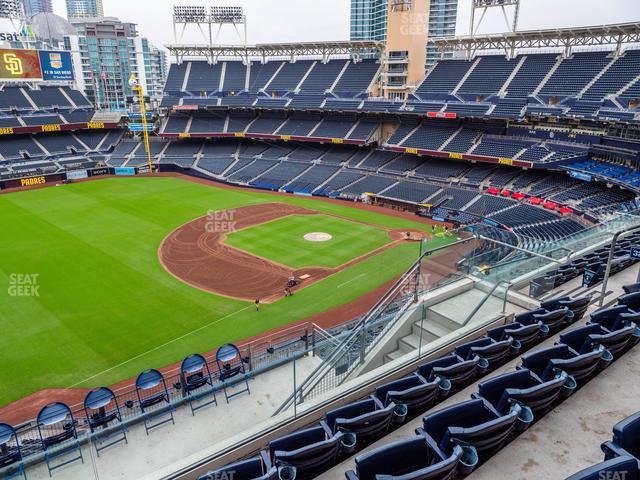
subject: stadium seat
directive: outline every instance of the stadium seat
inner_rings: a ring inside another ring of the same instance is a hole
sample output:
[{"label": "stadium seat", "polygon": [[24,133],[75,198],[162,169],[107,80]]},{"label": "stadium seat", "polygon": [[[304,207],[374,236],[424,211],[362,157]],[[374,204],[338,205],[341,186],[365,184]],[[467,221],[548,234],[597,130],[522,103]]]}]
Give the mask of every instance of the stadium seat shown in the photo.
[{"label": "stadium seat", "polygon": [[582,319],[591,301],[591,296],[585,296],[577,298],[566,296],[542,302],[540,307],[546,310],[551,311],[563,308],[568,308],[573,314],[572,322],[574,323]]},{"label": "stadium seat", "polygon": [[485,399],[495,410],[497,414],[504,415],[509,413],[512,405],[516,403],[530,408],[534,416],[534,420],[538,419],[548,411],[560,397],[563,392],[565,384],[569,381],[571,387],[566,390],[567,395],[574,391],[573,381],[565,372],[551,380],[542,382],[527,369],[522,369],[497,376],[479,384],[479,391],[473,397]]},{"label": "stadium seat", "polygon": [[463,475],[470,472],[477,463],[477,455],[473,447],[465,446],[458,446],[454,447],[450,456],[443,458],[430,446],[426,438],[422,436],[418,436],[395,442],[376,448],[355,458],[355,471],[349,469],[345,474],[347,480],[452,480],[458,475]]},{"label": "stadium seat", "polygon": [[[241,356],[239,348],[232,344],[225,344],[216,350],[216,361],[219,373],[219,380],[222,382],[227,404],[229,399],[246,392],[250,394],[250,391],[245,369],[245,359]],[[229,395],[227,388],[240,388]]]},{"label": "stadium seat", "polygon": [[582,385],[590,379],[601,366],[602,359],[605,354],[604,349],[600,350],[596,350],[583,354],[578,354],[571,349],[566,345],[561,344],[550,348],[535,351],[526,355],[522,356],[522,368],[526,368],[535,375],[543,382],[552,380],[560,374],[564,372],[575,379],[578,385]]},{"label": "stadium seat", "polygon": [[173,413],[175,409],[170,400],[166,382],[163,375],[156,369],[151,369],[141,372],[136,379],[136,392],[139,404],[144,417],[144,422],[145,430],[148,436],[149,431],[168,422],[175,423]]},{"label": "stadium seat", "polygon": [[524,410],[520,405],[514,404],[507,415],[498,415],[483,399],[472,399],[443,409],[430,414],[423,418],[423,429],[418,429],[417,433],[425,435],[431,447],[443,458],[448,458],[453,452],[455,446],[460,445],[472,446],[476,448],[480,464],[486,460],[501,448],[516,428],[520,416]]},{"label": "stadium seat", "polygon": [[566,478],[566,480],[640,480],[640,470],[638,465],[638,461],[634,458],[629,456],[624,456],[605,461],[587,468]]},{"label": "stadium seat", "polygon": [[328,432],[320,425],[293,433],[269,442],[268,448],[272,462],[279,470],[286,467],[294,470],[286,473],[286,478],[295,478],[300,480],[313,478],[324,471],[336,464],[342,449],[342,442],[345,434],[341,432],[334,433]]},{"label": "stadium seat", "polygon": [[630,309],[636,311],[640,309],[640,291],[628,293],[619,297],[618,300],[618,304],[626,305]]},{"label": "stadium seat", "polygon": [[[78,438],[76,421],[70,408],[65,404],[61,402],[56,402],[44,406],[39,412],[36,420],[41,446],[45,453],[45,461],[48,469],[49,475],[55,470],[79,460],[84,463],[82,452]],[[56,461],[59,457],[62,461]]]},{"label": "stadium seat", "polygon": [[100,451],[111,446],[123,441],[127,444],[126,428],[122,421],[121,412],[117,398],[111,389],[104,387],[100,387],[87,393],[84,400],[84,409],[87,422],[94,437],[94,445],[98,456],[100,455]]},{"label": "stadium seat", "polygon": [[528,325],[524,325],[517,322],[510,323],[502,326],[493,328],[487,331],[487,336],[497,342],[509,340],[517,353],[523,352],[547,336],[549,329],[542,321]]},{"label": "stadium seat", "polygon": [[391,425],[396,407],[395,402],[384,406],[376,398],[371,398],[349,404],[345,406],[327,412],[322,424],[328,431],[333,433],[342,432],[354,434],[357,444],[362,445],[369,443],[373,440],[385,434]]},{"label": "stadium seat", "polygon": [[456,354],[451,354],[438,359],[434,360],[419,366],[416,372],[428,381],[432,381],[439,378],[443,378],[449,381],[451,385],[450,393],[455,393],[466,386],[480,374],[480,357],[475,357],[469,360],[464,360]]},{"label": "stadium seat", "polygon": [[222,478],[232,478],[235,480],[275,480],[279,477],[276,467],[272,465],[269,457],[266,452],[261,452],[259,456],[228,465],[219,469],[207,473],[199,477],[198,480],[218,480]]},{"label": "stadium seat", "polygon": [[634,327],[624,327],[614,331],[610,332],[603,327],[597,324],[590,324],[576,329],[575,329],[560,335],[560,342],[568,346],[577,354],[583,354],[604,348],[613,356],[612,360],[618,357],[629,345],[635,330]]},{"label": "stadium seat", "polygon": [[450,386],[449,382],[439,379],[428,381],[416,374],[397,380],[387,383],[376,388],[374,395],[384,406],[394,403],[397,405],[405,404],[411,414],[419,411],[423,411],[431,407],[436,401],[441,394],[440,384],[445,384],[445,391],[448,393]]},{"label": "stadium seat", "polygon": [[574,315],[572,311],[565,307],[552,311],[548,311],[541,309],[526,312],[516,315],[513,321],[526,325],[541,323],[545,326],[547,332],[554,333],[564,328],[573,322]]},{"label": "stadium seat", "polygon": [[633,456],[640,462],[640,411],[628,417],[616,424],[613,428],[613,439],[602,444],[602,449],[605,454],[605,460],[627,455]]},{"label": "stadium seat", "polygon": [[488,337],[485,337],[460,345],[455,349],[455,353],[462,358],[469,361],[475,357],[479,357],[478,369],[481,375],[501,365],[519,350],[519,344],[514,340],[510,340],[496,341]]},{"label": "stadium seat", "polygon": [[21,477],[26,480],[26,475],[22,459],[22,451],[17,436],[16,431],[11,425],[0,423],[0,469],[4,478],[16,478]]},{"label": "stadium seat", "polygon": [[217,405],[217,402],[213,380],[209,367],[204,357],[199,354],[192,354],[184,359],[181,365],[181,385],[187,397],[193,415],[200,409],[212,404]]}]

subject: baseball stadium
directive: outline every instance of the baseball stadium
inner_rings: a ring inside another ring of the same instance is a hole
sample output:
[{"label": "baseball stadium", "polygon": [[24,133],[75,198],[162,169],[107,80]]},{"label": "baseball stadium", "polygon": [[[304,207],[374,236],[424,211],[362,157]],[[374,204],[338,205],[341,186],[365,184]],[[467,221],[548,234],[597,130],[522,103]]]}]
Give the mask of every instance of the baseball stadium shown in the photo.
[{"label": "baseball stadium", "polygon": [[[164,46],[168,61],[163,75],[162,54],[137,34],[136,26],[104,15],[100,1],[95,14],[71,14],[75,2],[67,0],[69,22],[51,13],[33,14],[34,1],[1,0],[0,17],[17,29],[0,40],[0,479],[293,480],[555,480],[640,480],[640,8],[630,6],[626,23],[530,30],[519,27],[527,0],[472,0],[462,9],[456,0],[351,0],[351,40],[251,44],[247,42],[250,8],[212,4],[157,6],[174,27]],[[462,35],[455,18],[470,4],[469,33]],[[493,16],[502,22],[499,33],[482,33],[482,23]],[[238,36],[235,44],[220,41],[221,30]],[[126,68],[104,66],[116,57]]]}]

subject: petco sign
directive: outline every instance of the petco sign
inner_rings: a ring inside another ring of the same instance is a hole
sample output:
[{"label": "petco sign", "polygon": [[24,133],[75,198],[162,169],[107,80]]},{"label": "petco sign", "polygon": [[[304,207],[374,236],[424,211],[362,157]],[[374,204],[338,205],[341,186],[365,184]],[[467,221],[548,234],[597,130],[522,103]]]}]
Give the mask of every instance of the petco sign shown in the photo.
[{"label": "petco sign", "polygon": [[22,39],[18,33],[4,32],[0,32],[0,42],[4,41],[9,42],[18,42]]}]

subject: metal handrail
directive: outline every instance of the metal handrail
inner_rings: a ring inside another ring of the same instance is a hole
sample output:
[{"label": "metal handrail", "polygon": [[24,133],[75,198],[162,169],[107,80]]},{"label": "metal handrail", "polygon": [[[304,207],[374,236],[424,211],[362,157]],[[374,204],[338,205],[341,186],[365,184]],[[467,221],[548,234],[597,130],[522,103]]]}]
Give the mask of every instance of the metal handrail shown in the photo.
[{"label": "metal handrail", "polygon": [[[506,300],[506,295],[510,286],[510,282],[504,281],[500,281],[494,285],[492,289],[488,292],[484,299],[477,305],[467,317],[462,324],[463,327],[467,325],[479,310],[482,308],[489,298],[493,296],[493,295],[500,285],[504,284],[507,286],[507,290],[505,290],[505,298]],[[503,308],[504,311],[504,305]]]},{"label": "metal handrail", "polygon": [[612,239],[608,257],[607,264],[603,281],[600,297],[599,303],[599,307],[602,307],[603,305],[609,278],[610,276],[612,260],[613,260],[614,253],[618,238],[622,235],[633,231],[640,230],[640,224],[632,227],[628,227],[615,233]]}]

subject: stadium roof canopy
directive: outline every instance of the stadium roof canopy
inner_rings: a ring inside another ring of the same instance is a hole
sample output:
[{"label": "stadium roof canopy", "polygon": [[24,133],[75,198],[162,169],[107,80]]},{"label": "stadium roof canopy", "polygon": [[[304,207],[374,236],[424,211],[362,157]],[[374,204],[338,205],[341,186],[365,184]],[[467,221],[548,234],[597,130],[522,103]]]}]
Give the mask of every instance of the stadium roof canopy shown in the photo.
[{"label": "stadium roof canopy", "polygon": [[243,59],[258,58],[265,60],[271,57],[286,57],[293,59],[299,56],[319,56],[326,60],[335,55],[350,55],[357,59],[364,54],[381,53],[385,48],[383,42],[371,41],[338,41],[334,42],[318,42],[284,43],[246,45],[204,45],[200,44],[166,45],[171,55],[175,55],[179,63],[186,57],[204,57],[213,63],[222,58],[239,58]]},{"label": "stadium roof canopy", "polygon": [[628,23],[561,29],[535,30],[510,32],[494,34],[442,38],[432,39],[433,43],[443,52],[462,51],[471,56],[480,50],[503,50],[512,57],[517,49],[563,48],[567,56],[574,47],[615,45],[618,53],[624,44],[635,43],[640,43],[640,23]]}]

